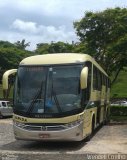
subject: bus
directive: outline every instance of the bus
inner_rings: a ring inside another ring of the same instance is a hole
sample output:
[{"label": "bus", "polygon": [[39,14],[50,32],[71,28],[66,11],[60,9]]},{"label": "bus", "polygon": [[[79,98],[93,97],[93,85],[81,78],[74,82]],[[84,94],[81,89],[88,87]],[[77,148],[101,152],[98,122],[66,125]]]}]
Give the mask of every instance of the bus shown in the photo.
[{"label": "bus", "polygon": [[91,136],[96,128],[100,125],[104,123],[108,120],[110,111],[109,107],[110,81],[108,76],[98,63],[89,55],[85,54],[73,53],[67,53],[57,54],[53,54],[39,55],[28,57],[22,60],[19,65],[18,69],[14,69],[6,71],[3,76],[3,89],[6,93],[8,89],[8,81],[9,75],[16,73],[16,77],[14,86],[13,113],[13,122],[14,134],[16,139],[25,140],[44,140],[48,141],[52,140],[57,141],[80,141]]}]

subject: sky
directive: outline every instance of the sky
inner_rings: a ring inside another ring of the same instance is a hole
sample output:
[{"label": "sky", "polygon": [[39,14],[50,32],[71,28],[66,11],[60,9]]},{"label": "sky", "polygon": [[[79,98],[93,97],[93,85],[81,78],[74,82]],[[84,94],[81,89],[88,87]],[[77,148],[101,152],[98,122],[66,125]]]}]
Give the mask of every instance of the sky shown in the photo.
[{"label": "sky", "polygon": [[108,8],[123,7],[127,7],[127,0],[0,0],[0,40],[8,41],[14,43],[19,40],[25,39],[27,41],[25,42],[30,42],[30,47],[26,48],[29,50],[35,50],[36,48],[36,44],[41,43],[50,43],[51,41],[56,42],[61,41],[70,43],[73,41],[78,41],[78,37],[77,37],[73,26],[73,22],[78,21],[84,16],[86,11],[92,11],[94,12],[98,11],[102,11]]}]

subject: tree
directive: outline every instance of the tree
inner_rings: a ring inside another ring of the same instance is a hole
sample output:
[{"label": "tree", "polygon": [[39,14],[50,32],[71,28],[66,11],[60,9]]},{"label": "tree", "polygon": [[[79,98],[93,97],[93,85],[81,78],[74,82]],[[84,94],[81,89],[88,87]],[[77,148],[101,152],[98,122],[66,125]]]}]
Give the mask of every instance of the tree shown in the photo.
[{"label": "tree", "polygon": [[7,48],[14,47],[14,44],[11,43],[7,41],[0,41],[0,48]]},{"label": "tree", "polygon": [[76,30],[76,32],[79,37],[81,43],[84,44],[85,48],[85,52],[89,54],[95,58],[102,66],[111,77],[112,75],[112,83],[114,83],[118,76],[120,71],[126,66],[127,66],[127,9],[125,8],[115,8],[113,9],[107,9],[101,12],[97,12],[93,13],[94,12],[86,12],[85,16],[79,21],[74,23],[74,26]]},{"label": "tree", "polygon": [[10,69],[17,68],[18,66],[18,65],[23,58],[33,55],[33,52],[19,49],[13,44],[9,42],[5,41],[0,41],[0,84],[1,82],[3,73],[7,70]]},{"label": "tree", "polygon": [[26,48],[26,47],[30,46],[30,42],[26,43],[24,38],[22,41],[17,41],[15,44],[15,45],[18,49],[22,49],[25,50]]},{"label": "tree", "polygon": [[47,43],[41,43],[37,44],[37,49],[35,50],[35,54],[48,54],[49,44]]},{"label": "tree", "polygon": [[13,68],[17,68],[20,61],[24,58],[30,56],[34,55],[33,54],[31,51],[27,51],[19,49],[18,49],[14,46],[15,47],[11,47],[3,48],[1,46],[0,51],[0,68],[3,70],[11,69]]},{"label": "tree", "polygon": [[35,53],[41,54],[56,53],[65,53],[74,52],[75,44],[71,44],[62,42],[58,41],[60,42],[51,42],[50,44],[46,43],[43,43],[37,44],[37,50],[36,48]]}]

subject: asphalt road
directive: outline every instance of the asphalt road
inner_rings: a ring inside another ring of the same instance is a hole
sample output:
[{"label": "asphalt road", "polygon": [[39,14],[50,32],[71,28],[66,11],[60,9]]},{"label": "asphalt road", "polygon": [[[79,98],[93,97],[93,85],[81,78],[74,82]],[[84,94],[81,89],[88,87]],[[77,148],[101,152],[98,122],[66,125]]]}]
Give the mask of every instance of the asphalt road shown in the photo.
[{"label": "asphalt road", "polygon": [[15,140],[13,133],[13,127],[11,119],[3,119],[5,120],[0,120],[0,160],[27,160],[25,159],[32,160],[30,159],[37,160],[45,159],[54,160],[52,159],[59,160],[82,160],[91,159],[94,157],[89,157],[89,156],[94,155],[100,155],[100,153],[102,157],[95,157],[93,158],[96,159],[111,159],[115,159],[118,157],[107,157],[108,155],[115,154],[115,156],[120,156],[121,159],[127,159],[127,147],[127,125],[109,125],[101,127],[95,134],[89,142],[84,141],[80,142],[46,142],[24,141]]}]

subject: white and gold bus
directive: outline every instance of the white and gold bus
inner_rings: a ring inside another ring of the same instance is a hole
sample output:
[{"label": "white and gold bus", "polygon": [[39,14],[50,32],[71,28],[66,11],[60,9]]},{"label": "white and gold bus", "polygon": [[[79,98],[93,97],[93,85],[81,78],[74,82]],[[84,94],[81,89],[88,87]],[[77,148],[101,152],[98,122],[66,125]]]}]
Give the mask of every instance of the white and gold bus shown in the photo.
[{"label": "white and gold bus", "polygon": [[106,121],[108,117],[109,113],[109,105],[110,83],[108,76],[106,73],[92,57],[86,54],[66,53],[62,54],[55,54],[39,55],[33,56],[26,58],[21,61],[17,70],[13,69],[6,72],[3,76],[3,88],[6,92],[8,88],[8,76],[17,72],[16,77],[14,91],[14,113],[13,117],[14,133],[16,139],[31,140],[43,140],[80,141],[84,139],[85,137],[89,137],[98,126]]}]

